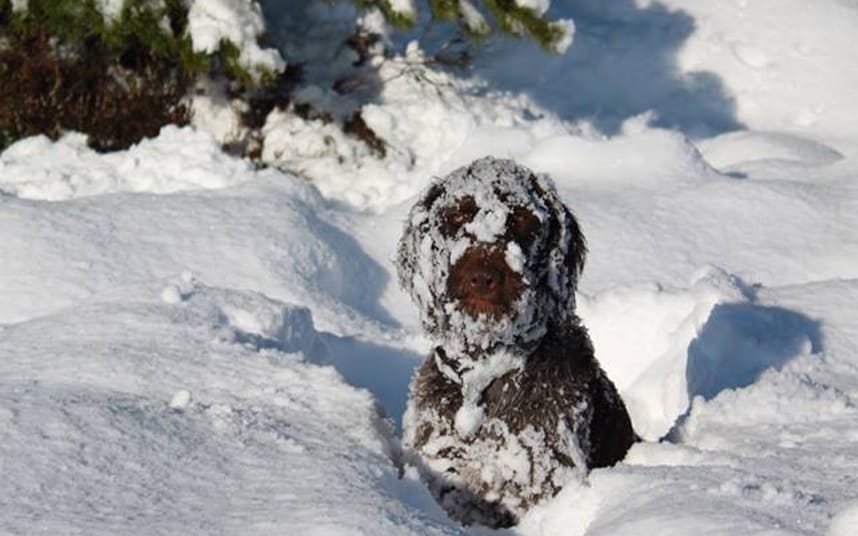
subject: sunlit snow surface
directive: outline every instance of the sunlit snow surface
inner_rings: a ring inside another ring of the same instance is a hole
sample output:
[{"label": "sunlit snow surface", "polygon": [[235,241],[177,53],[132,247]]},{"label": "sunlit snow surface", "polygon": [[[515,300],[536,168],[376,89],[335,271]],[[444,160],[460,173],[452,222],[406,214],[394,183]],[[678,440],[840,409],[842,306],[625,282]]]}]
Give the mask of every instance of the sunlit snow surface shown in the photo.
[{"label": "sunlit snow surface", "polygon": [[622,392],[642,441],[618,467],[593,471],[583,483],[575,481],[507,533],[529,535],[753,534],[850,536],[858,533],[858,212],[857,66],[850,48],[858,31],[858,4],[848,1],[593,2],[553,3],[549,14],[576,20],[576,41],[564,58],[545,58],[527,46],[495,65],[492,46],[475,71],[494,87],[527,93],[448,96],[471,85],[418,86],[403,77],[367,109],[366,119],[380,134],[413,151],[338,169],[332,156],[306,162],[319,190],[305,180],[225,157],[209,135],[174,127],[126,152],[97,156],[72,134],[59,142],[25,139],[0,156],[0,532],[12,534],[479,534],[491,531],[458,528],[440,512],[410,467],[399,467],[397,432],[411,371],[428,350],[414,305],[395,285],[395,245],[414,197],[431,179],[485,154],[515,158],[536,171],[550,174],[582,225],[590,251],[576,303],[603,366]]}]

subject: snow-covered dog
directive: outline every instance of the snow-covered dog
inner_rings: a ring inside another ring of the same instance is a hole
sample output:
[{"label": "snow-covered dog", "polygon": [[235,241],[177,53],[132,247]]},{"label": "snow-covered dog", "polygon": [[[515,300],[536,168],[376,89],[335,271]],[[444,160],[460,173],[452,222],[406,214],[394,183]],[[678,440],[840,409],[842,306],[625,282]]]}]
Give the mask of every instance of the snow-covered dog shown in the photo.
[{"label": "snow-covered dog", "polygon": [[556,494],[564,483],[589,468],[609,466],[622,459],[635,438],[627,411],[615,388],[596,361],[590,339],[575,312],[575,289],[587,249],[575,218],[561,202],[549,177],[539,176],[509,160],[486,157],[433,183],[412,209],[398,251],[399,281],[420,308],[422,323],[437,344],[433,352],[419,368],[413,380],[404,421],[404,444],[435,496],[450,516],[465,524],[479,523],[495,527],[513,525],[529,507]]}]

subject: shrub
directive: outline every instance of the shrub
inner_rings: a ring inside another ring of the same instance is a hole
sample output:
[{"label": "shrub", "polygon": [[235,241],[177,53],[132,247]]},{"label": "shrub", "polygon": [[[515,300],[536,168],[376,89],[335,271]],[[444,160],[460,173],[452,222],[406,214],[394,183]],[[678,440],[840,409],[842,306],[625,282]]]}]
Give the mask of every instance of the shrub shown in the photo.
[{"label": "shrub", "polygon": [[[20,137],[40,133],[56,139],[65,129],[88,133],[90,147],[104,151],[127,147],[145,137],[156,135],[162,125],[169,123],[184,124],[189,120],[189,109],[182,101],[203,63],[190,50],[190,42],[183,37],[184,23],[178,1],[170,0],[162,4],[143,0],[128,0],[116,22],[107,23],[92,0],[30,0],[28,10],[12,13],[7,0],[0,14],[0,142],[7,144]],[[165,18],[170,22],[167,27],[160,24]]]},{"label": "shrub", "polygon": [[[291,94],[301,76],[301,67],[290,64],[282,73],[247,65],[240,45],[222,38],[216,51],[195,52],[189,29],[189,6],[206,7],[186,0],[125,0],[119,13],[106,17],[98,0],[28,0],[25,9],[14,9],[11,0],[0,0],[0,150],[25,135],[44,134],[56,140],[66,129],[87,133],[89,145],[99,151],[119,150],[158,133],[163,124],[187,124],[192,117],[187,97],[200,76],[227,80],[230,96],[246,103],[243,120],[251,141],[259,138],[267,116],[274,108],[284,109],[291,103]],[[482,35],[494,27],[519,35],[528,35],[547,48],[557,47],[564,37],[564,25],[546,20],[541,14],[512,0],[427,0],[433,19],[456,22],[471,35]],[[361,9],[378,8],[392,25],[400,27],[412,25],[417,19],[408,2],[385,0],[349,0]],[[365,142],[373,154],[384,156],[386,144],[371,131],[358,112],[337,120],[344,132]],[[242,143],[238,150],[244,154],[259,153],[259,143]],[[333,88],[338,93],[347,92],[335,84]],[[325,110],[317,110],[316,115],[329,116]],[[406,11],[397,11],[393,6],[406,6]]]}]

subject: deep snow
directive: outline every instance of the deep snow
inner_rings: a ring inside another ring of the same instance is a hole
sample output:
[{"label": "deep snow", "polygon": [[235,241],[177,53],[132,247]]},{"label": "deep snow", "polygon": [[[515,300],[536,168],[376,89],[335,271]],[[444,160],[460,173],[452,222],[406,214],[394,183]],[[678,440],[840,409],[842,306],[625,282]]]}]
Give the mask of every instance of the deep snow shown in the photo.
[{"label": "deep snow", "polygon": [[485,154],[513,158],[554,178],[561,196],[577,215],[591,248],[576,302],[603,366],[622,392],[643,442],[634,447],[623,464],[574,482],[507,533],[528,535],[755,534],[858,535],[858,149],[854,36],[858,34],[858,4],[851,0],[600,2],[554,2],[548,14],[576,20],[575,42],[564,57],[543,56],[531,45],[489,40],[468,81],[418,65],[418,49],[379,67],[390,82],[364,109],[365,120],[392,145],[387,159],[377,160],[343,139],[335,150],[316,152],[323,125],[292,125],[305,147],[283,134],[281,155],[302,178],[272,169],[261,171],[219,152],[216,133],[172,128],[126,152],[96,156],[73,133],[57,143],[24,139],[0,156],[0,530],[10,534],[430,534],[485,533],[448,522],[409,467],[399,479],[398,426],[412,369],[429,349],[415,307],[395,283],[394,250],[410,205],[429,179]]}]

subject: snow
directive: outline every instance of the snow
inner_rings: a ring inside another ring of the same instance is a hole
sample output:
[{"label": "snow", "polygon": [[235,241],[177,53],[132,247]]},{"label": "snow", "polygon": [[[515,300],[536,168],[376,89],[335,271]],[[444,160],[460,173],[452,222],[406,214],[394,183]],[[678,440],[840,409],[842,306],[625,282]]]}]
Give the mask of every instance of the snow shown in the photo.
[{"label": "snow", "polygon": [[549,8],[552,0],[516,0],[516,4],[521,7],[527,8],[532,10],[540,15],[544,14]]},{"label": "snow", "polygon": [[390,5],[392,10],[398,13],[408,16],[413,16],[415,13],[415,8],[412,0],[389,0]]},{"label": "snow", "polygon": [[120,0],[98,0],[96,3],[97,7],[107,20],[117,20],[121,14],[124,1]]},{"label": "snow", "polygon": [[838,513],[832,521],[828,534],[830,536],[846,536],[854,532],[858,526],[858,502],[855,502]]},{"label": "snow", "polygon": [[[575,42],[563,56],[545,56],[533,45],[503,38],[486,41],[469,75],[433,69],[419,48],[381,62],[378,73],[388,83],[365,102],[351,102],[389,147],[386,159],[376,159],[360,144],[310,121],[270,116],[271,158],[290,171],[259,169],[219,151],[231,116],[201,113],[195,128],[165,128],[160,136],[118,153],[96,154],[73,132],[54,143],[38,137],[20,141],[0,154],[0,527],[2,533],[490,534],[487,529],[458,527],[435,503],[414,469],[401,460],[398,434],[411,372],[432,346],[410,298],[396,287],[395,250],[411,206],[432,180],[489,153],[549,175],[582,226],[590,250],[575,302],[602,364],[623,395],[642,440],[619,466],[569,476],[564,489],[503,535],[761,534],[851,536],[858,530],[858,207],[854,37],[858,31],[858,5],[851,1],[739,0],[711,3],[682,0],[553,2],[547,15],[576,21]],[[278,65],[272,52],[255,48],[263,2],[194,2],[201,43],[235,32],[251,62]],[[473,404],[455,422],[465,432],[484,418]],[[356,12],[340,5],[331,9],[330,25]],[[507,250],[506,256],[524,267],[527,252]],[[496,468],[515,466],[515,452]]]},{"label": "snow", "polygon": [[555,28],[560,30],[560,36],[553,45],[553,51],[558,54],[562,55],[566,53],[573,43],[575,34],[575,25],[573,19],[561,19],[552,23]]},{"label": "snow", "polygon": [[459,0],[459,6],[463,20],[468,29],[473,32],[479,34],[484,34],[490,31],[490,27],[484,16],[482,14],[469,0]]},{"label": "snow", "polygon": [[239,184],[248,180],[252,164],[231,158],[224,154],[211,135],[171,126],[163,128],[159,138],[145,139],[127,151],[102,155],[87,147],[85,135],[70,133],[54,144],[43,135],[25,139],[0,154],[0,191],[23,198],[57,201],[115,192],[137,192],[166,193],[203,188],[220,188]]},{"label": "snow", "polygon": [[186,390],[180,390],[173,396],[168,406],[175,411],[183,411],[187,409],[191,401],[191,393]]},{"label": "snow", "polygon": [[277,50],[273,48],[262,48],[257,40],[265,31],[265,23],[260,3],[254,0],[189,0],[188,5],[188,30],[193,42],[194,50],[214,54],[220,47],[221,41],[229,41],[238,47],[241,52],[238,62],[253,73],[259,67],[280,73],[285,67],[285,62]]}]

